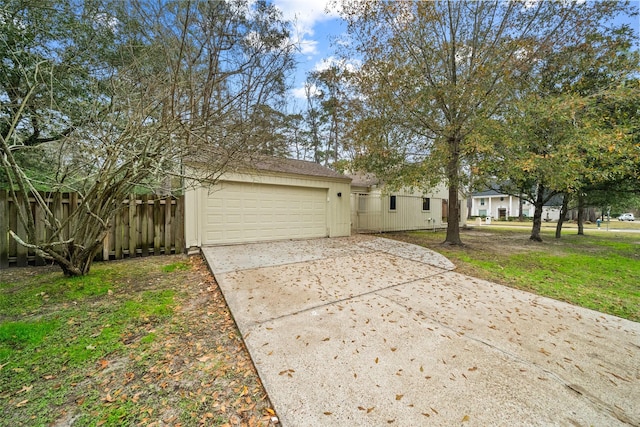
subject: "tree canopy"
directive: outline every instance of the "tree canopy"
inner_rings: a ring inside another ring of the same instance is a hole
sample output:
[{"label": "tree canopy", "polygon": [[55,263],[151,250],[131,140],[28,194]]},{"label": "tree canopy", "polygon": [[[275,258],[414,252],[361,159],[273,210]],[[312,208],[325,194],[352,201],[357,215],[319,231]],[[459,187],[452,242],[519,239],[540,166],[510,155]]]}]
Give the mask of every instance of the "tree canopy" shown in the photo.
[{"label": "tree canopy", "polygon": [[[492,158],[494,153],[486,146],[479,147],[477,133],[491,121],[503,116],[509,107],[535,88],[530,83],[537,81],[547,58],[559,52],[567,52],[583,43],[595,28],[600,28],[617,15],[630,10],[629,4],[624,2],[470,1],[444,1],[429,2],[343,1],[343,16],[348,21],[352,44],[350,54],[361,57],[364,63],[358,76],[359,88],[367,106],[362,121],[359,152],[383,179],[415,186],[432,185],[434,181],[445,180],[449,188],[450,218],[459,218],[461,191],[468,184],[479,157]],[[458,221],[448,221],[446,243],[460,244]]]},{"label": "tree canopy", "polygon": [[494,125],[502,130],[497,134],[487,133],[484,139],[493,145],[491,152],[500,153],[499,161],[488,159],[489,171],[512,188],[506,190],[514,194],[527,194],[536,207],[531,239],[539,240],[540,227],[539,218],[545,199],[561,192],[568,199],[576,199],[581,211],[592,191],[607,188],[613,193],[630,187],[625,182],[638,182],[637,170],[640,163],[636,119],[640,96],[637,71],[640,67],[639,51],[630,50],[635,37],[630,29],[625,25],[611,28],[592,28],[577,45],[555,50],[540,61],[540,71],[529,81],[529,90],[521,94],[500,119],[496,119]]},{"label": "tree canopy", "polygon": [[[169,176],[181,176],[181,160],[195,153],[209,152],[209,174],[202,179],[214,179],[235,159],[244,159],[264,150],[265,138],[255,138],[254,131],[263,111],[283,100],[286,74],[292,67],[292,47],[288,42],[288,26],[277,9],[263,1],[200,2],[196,1],[157,2],[80,1],[64,2],[6,1],[0,8],[0,150],[5,181],[12,191],[31,195],[42,210],[48,236],[36,236],[35,218],[27,197],[20,198],[19,215],[29,237],[21,243],[59,264],[67,275],[85,274],[108,229],[111,212],[139,185],[155,189]],[[76,192],[79,196],[78,208],[63,222],[57,218],[45,196],[36,190]],[[39,156],[48,159],[45,165],[32,161]]]}]

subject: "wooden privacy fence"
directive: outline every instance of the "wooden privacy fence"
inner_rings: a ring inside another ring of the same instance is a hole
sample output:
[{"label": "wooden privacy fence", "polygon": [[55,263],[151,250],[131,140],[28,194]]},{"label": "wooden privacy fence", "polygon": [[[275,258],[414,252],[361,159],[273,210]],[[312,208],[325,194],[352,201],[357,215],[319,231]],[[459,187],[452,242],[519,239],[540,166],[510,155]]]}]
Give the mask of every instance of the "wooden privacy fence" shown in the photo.
[{"label": "wooden privacy fence", "polygon": [[[122,209],[117,210],[110,220],[111,228],[104,240],[102,249],[96,256],[96,260],[104,260],[121,259],[127,257],[180,253],[184,252],[184,196],[176,197],[171,196],[163,197],[152,195],[133,195],[122,202]],[[16,204],[8,190],[0,190],[0,269],[12,266],[45,265],[47,261],[37,256],[34,251],[18,244],[9,234],[9,229],[13,231],[26,242],[26,231],[18,219]],[[63,221],[78,206],[80,199],[76,193],[42,193],[53,212]],[[31,200],[31,207],[36,219],[37,235],[44,236],[46,231],[44,222],[37,219],[41,216],[35,200]]]}]

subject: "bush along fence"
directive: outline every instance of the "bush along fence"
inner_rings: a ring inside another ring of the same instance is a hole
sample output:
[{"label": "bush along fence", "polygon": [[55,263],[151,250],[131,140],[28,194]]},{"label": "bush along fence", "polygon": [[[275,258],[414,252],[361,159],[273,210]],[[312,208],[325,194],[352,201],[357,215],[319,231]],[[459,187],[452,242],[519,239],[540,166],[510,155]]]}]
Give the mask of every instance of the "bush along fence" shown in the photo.
[{"label": "bush along fence", "polygon": [[[102,249],[96,254],[96,260],[112,260],[130,257],[177,253],[184,253],[184,196],[133,195],[122,202],[122,206],[110,220],[111,228],[104,240]],[[13,230],[21,239],[26,239],[26,233],[18,218],[16,205],[10,192],[0,189],[0,269],[13,266],[46,265],[47,261],[35,255],[34,251],[18,244],[9,234],[9,230]],[[53,209],[63,221],[79,204],[79,196],[75,193],[42,193]],[[35,224],[40,228],[36,235],[46,235],[45,225],[41,220]],[[31,205],[37,219],[39,209],[33,200]]]}]

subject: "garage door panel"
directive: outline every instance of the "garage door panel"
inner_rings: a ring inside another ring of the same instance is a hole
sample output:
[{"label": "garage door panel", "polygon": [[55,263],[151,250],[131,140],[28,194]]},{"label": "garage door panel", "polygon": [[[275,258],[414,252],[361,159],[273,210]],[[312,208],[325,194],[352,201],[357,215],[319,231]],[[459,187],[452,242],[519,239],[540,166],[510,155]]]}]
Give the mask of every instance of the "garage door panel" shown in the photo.
[{"label": "garage door panel", "polygon": [[282,239],[324,237],[327,232],[326,189],[301,187],[225,182],[219,191],[211,192],[206,199],[203,244],[233,243]]}]

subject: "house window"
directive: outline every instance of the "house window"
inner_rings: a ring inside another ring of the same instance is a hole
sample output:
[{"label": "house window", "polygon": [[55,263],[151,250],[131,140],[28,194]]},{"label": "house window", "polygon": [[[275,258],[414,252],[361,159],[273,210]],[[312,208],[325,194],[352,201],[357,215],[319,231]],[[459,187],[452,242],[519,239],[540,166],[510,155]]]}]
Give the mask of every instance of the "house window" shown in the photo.
[{"label": "house window", "polygon": [[504,201],[504,197],[500,197],[500,201]]},{"label": "house window", "polygon": [[424,198],[423,196],[422,201],[422,210],[425,211],[429,211],[430,209],[430,198]]},{"label": "house window", "polygon": [[394,211],[396,210],[396,197],[395,195],[391,195],[389,201],[390,199],[389,210]]},{"label": "house window", "polygon": [[485,205],[485,200],[486,199],[482,198],[480,200],[480,205],[483,206]]},{"label": "house window", "polygon": [[361,212],[366,212],[367,210],[367,194],[358,194],[358,211]]}]

